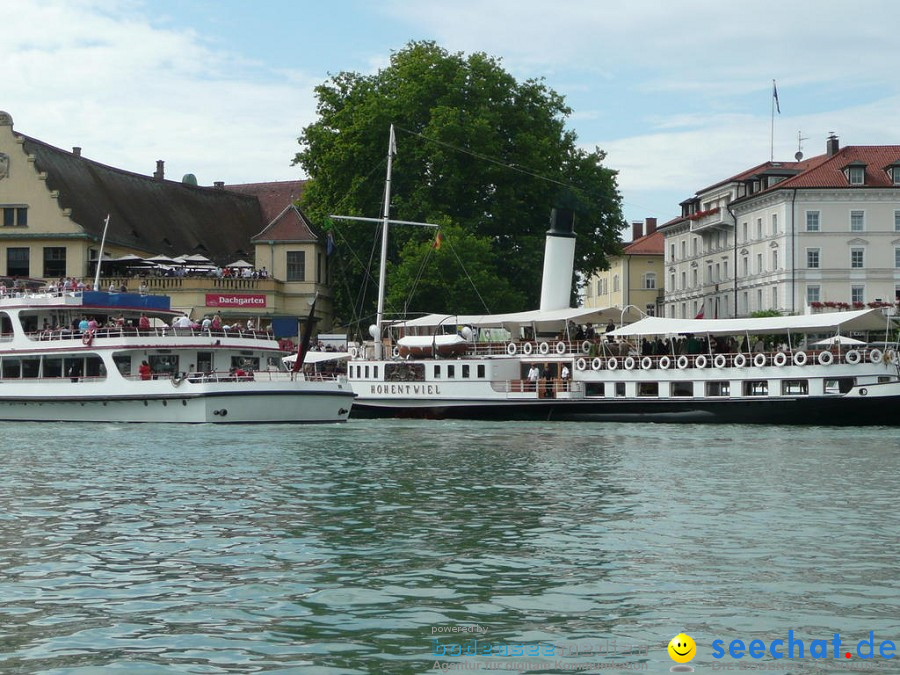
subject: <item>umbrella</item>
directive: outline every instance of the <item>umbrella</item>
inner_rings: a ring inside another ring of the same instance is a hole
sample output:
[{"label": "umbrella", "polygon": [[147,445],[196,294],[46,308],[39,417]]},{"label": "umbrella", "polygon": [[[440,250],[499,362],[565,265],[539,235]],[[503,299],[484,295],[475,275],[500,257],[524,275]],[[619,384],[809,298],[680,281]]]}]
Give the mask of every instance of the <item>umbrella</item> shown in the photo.
[{"label": "umbrella", "polygon": [[236,268],[252,268],[255,266],[250,263],[242,259],[228,265],[227,267]]},{"label": "umbrella", "polygon": [[145,262],[143,258],[133,254],[128,254],[114,259],[109,262],[118,263],[123,263],[140,264]]},{"label": "umbrella", "polygon": [[867,344],[863,341],[845,336],[838,336],[840,335],[822,339],[812,344],[816,346],[829,346],[837,344],[840,345],[860,345]]},{"label": "umbrella", "polygon": [[183,258],[185,263],[189,263],[210,264],[212,261],[208,258],[202,255],[198,254],[191,255],[185,256]]},{"label": "umbrella", "polygon": [[164,255],[159,255],[149,258],[145,258],[146,262],[157,264],[164,264],[168,265],[173,264],[176,262],[174,259]]}]

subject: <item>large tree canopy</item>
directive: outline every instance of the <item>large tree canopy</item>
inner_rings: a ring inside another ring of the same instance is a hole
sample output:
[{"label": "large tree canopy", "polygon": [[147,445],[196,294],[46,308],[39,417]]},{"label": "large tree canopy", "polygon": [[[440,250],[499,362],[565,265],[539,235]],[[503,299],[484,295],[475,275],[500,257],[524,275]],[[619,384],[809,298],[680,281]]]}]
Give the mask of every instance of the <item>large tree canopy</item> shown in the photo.
[{"label": "large tree canopy", "polygon": [[[318,120],[304,128],[299,139],[302,148],[294,160],[310,177],[301,206],[317,222],[327,222],[327,214],[381,216],[389,126],[396,125],[398,150],[393,166],[391,217],[399,220],[453,223],[463,248],[477,254],[474,273],[460,266],[452,271],[448,255],[433,256],[434,265],[423,267],[417,289],[462,288],[468,275],[487,282],[496,292],[487,294],[505,306],[489,306],[491,312],[517,311],[538,306],[544,242],[551,208],[564,205],[576,210],[576,270],[585,274],[607,267],[606,254],[618,251],[618,233],[623,224],[615,171],[603,166],[605,155],[599,148],[590,153],[576,146],[576,135],[564,126],[570,112],[562,97],[537,80],[518,82],[487,54],[451,54],[431,42],[413,42],[392,56],[390,65],[372,76],[342,71],[317,88]],[[359,315],[368,320],[374,306],[374,292],[359,293],[368,272],[362,267],[379,235],[373,225],[337,223],[335,235],[344,281],[339,281],[335,307],[345,321]],[[412,288],[404,276],[417,267],[433,233],[416,227],[395,226],[391,228],[388,287]],[[396,291],[391,293],[393,311],[437,311],[434,292],[420,293],[401,302]]]}]

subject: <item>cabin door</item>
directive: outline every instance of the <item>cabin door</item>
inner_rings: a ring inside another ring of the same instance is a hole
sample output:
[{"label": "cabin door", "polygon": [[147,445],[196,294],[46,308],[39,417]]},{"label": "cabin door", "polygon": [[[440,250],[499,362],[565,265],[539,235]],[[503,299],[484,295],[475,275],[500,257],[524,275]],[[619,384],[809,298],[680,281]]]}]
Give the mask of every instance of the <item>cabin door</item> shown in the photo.
[{"label": "cabin door", "polygon": [[211,352],[201,351],[197,353],[197,371],[203,373],[209,373],[213,371],[213,353]]}]

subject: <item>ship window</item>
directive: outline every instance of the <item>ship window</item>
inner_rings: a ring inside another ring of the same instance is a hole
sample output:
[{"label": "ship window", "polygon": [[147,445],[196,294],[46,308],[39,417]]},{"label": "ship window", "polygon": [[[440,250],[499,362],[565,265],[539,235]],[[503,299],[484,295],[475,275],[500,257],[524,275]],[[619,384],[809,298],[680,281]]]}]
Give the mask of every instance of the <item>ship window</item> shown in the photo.
[{"label": "ship window", "polygon": [[616,382],[615,385],[615,397],[624,397],[626,394],[625,382]]},{"label": "ship window", "polygon": [[824,390],[826,394],[844,394],[850,391],[854,385],[855,381],[855,378],[837,378],[833,379],[826,379],[824,383]]},{"label": "ship window", "polygon": [[373,365],[373,379],[377,380],[379,377],[379,369],[377,365]]},{"label": "ship window", "polygon": [[441,366],[439,365],[435,365],[434,368],[434,378],[436,379],[440,379],[441,377]]},{"label": "ship window", "polygon": [[95,378],[105,378],[106,374],[105,367],[102,360],[99,356],[94,355],[92,356],[87,356],[85,360],[85,376]]},{"label": "ship window", "polygon": [[641,382],[638,386],[638,396],[645,397],[658,397],[659,394],[657,382]]},{"label": "ship window", "polygon": [[[179,371],[178,364],[178,355],[174,354],[152,354],[148,356],[148,362],[151,367],[155,379],[159,376],[170,376],[175,374]],[[233,361],[239,357],[231,357]]]},{"label": "ship window", "polygon": [[62,362],[62,358],[55,358],[45,357],[43,363],[43,378],[55,378],[62,377],[63,371]]},{"label": "ship window", "polygon": [[675,397],[693,397],[693,382],[679,382],[671,382],[671,395]]},{"label": "ship window", "polygon": [[481,364],[477,365],[477,377],[481,379],[485,378],[486,376],[486,369],[484,364]]},{"label": "ship window", "polygon": [[40,361],[40,357],[22,358],[22,378],[37,378],[39,375]]},{"label": "ship window", "polygon": [[743,392],[744,396],[764,396],[768,395],[768,381],[764,380],[760,381],[745,381],[743,384]]},{"label": "ship window", "polygon": [[466,379],[470,378],[470,366],[468,365],[462,365],[462,376],[465,380]]},{"label": "ship window", "polygon": [[604,383],[586,383],[585,392],[586,397],[604,397],[604,390],[605,386]]},{"label": "ship window", "polygon": [[19,360],[20,359],[4,357],[2,361],[2,375],[3,379],[18,378],[20,377],[21,369],[21,364]]},{"label": "ship window", "polygon": [[706,396],[730,396],[730,381],[714,381],[706,383]]},{"label": "ship window", "polygon": [[808,395],[808,380],[782,380],[782,395]]},{"label": "ship window", "polygon": [[[130,356],[122,355],[114,355],[113,360],[118,370],[123,376],[127,377],[131,375],[131,367],[132,365]],[[46,375],[47,362],[45,359],[45,377]]]},{"label": "ship window", "polygon": [[369,377],[369,367],[368,365],[364,367],[364,376],[367,380]]},{"label": "ship window", "polygon": [[421,363],[408,363],[403,361],[395,363],[387,363],[385,366],[385,380],[389,382],[420,382],[425,381],[425,364]]},{"label": "ship window", "polygon": [[455,378],[455,366],[453,365],[448,365],[447,372],[447,379],[451,379]]},{"label": "ship window", "polygon": [[[258,371],[260,361],[259,357],[236,356],[231,358],[231,367],[236,369],[239,368],[247,372]],[[175,366],[175,370],[169,372],[178,372],[178,365],[176,357]]]}]

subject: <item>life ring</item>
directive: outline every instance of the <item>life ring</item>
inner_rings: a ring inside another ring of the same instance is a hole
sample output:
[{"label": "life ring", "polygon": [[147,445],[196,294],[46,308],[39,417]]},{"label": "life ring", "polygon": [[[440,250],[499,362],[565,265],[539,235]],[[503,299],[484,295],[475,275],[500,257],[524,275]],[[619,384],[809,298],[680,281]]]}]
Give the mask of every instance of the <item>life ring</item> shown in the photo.
[{"label": "life ring", "polygon": [[669,369],[671,365],[671,360],[669,356],[663,355],[659,360],[658,364],[660,369]]},{"label": "life ring", "polygon": [[607,369],[613,371],[617,369],[618,367],[618,360],[614,357],[608,359],[607,364]]},{"label": "life ring", "polygon": [[396,358],[397,357],[399,357],[400,353],[400,351],[399,346],[395,345],[392,350],[392,356]]},{"label": "life ring", "polygon": [[351,358],[355,358],[357,357],[359,352],[358,351],[357,347],[353,346],[351,346],[348,351]]},{"label": "life ring", "polygon": [[773,365],[780,367],[786,366],[787,360],[787,355],[783,352],[779,352],[774,355],[773,360]]},{"label": "life ring", "polygon": [[567,349],[566,343],[562,341],[558,341],[555,348],[557,353],[557,354],[562,355],[566,353]]},{"label": "life ring", "polygon": [[727,360],[724,354],[716,354],[713,358],[713,366],[716,368],[724,368],[727,364]]},{"label": "life ring", "polygon": [[651,356],[646,356],[641,359],[640,365],[642,370],[647,370],[651,368],[653,364]]},{"label": "life ring", "polygon": [[588,340],[584,340],[581,345],[581,349],[583,354],[589,354],[592,347],[592,343]]},{"label": "life ring", "polygon": [[747,361],[745,354],[739,353],[734,356],[733,362],[733,366],[737,368],[745,368]]},{"label": "life ring", "polygon": [[834,355],[829,351],[826,350],[819,353],[817,359],[819,364],[823,366],[827,366],[832,364],[834,360]]},{"label": "life ring", "polygon": [[580,371],[584,371],[587,367],[587,364],[586,359],[582,358],[577,359],[576,363],[575,364],[576,369]]},{"label": "life ring", "polygon": [[694,366],[701,369],[707,367],[707,360],[706,356],[701,354],[701,355],[696,356],[694,362]]},{"label": "life ring", "polygon": [[892,348],[885,351],[884,358],[885,362],[893,365],[897,365],[900,359],[896,350]]},{"label": "life ring", "polygon": [[550,350],[550,346],[548,342],[544,341],[539,343],[538,350],[540,354],[544,355],[548,354]]},{"label": "life ring", "polygon": [[855,349],[848,351],[845,355],[845,359],[848,364],[853,365],[860,363],[862,357],[859,351]]},{"label": "life ring", "polygon": [[513,356],[517,353],[517,347],[516,343],[512,342],[509,342],[506,347],[506,351],[508,355]]},{"label": "life ring", "polygon": [[871,363],[876,364],[881,363],[883,358],[883,354],[880,350],[876,348],[869,351],[869,359]]},{"label": "life ring", "polygon": [[598,358],[600,357],[596,357],[592,360],[591,364],[591,368],[596,371],[601,369],[603,364],[602,359]]},{"label": "life ring", "polygon": [[[792,358],[793,364],[796,366],[804,366],[807,362],[807,355],[805,351],[799,350],[794,352]],[[830,352],[821,352],[819,356],[819,363],[822,365],[829,365],[822,362],[822,353],[828,353],[830,356]]]},{"label": "life ring", "polygon": [[87,346],[91,346],[94,338],[94,334],[93,330],[89,330],[82,334],[82,341],[83,345]]},{"label": "life ring", "polygon": [[533,346],[531,342],[527,342],[523,345],[522,350],[523,354],[528,355],[532,354],[533,350]]},{"label": "life ring", "polygon": [[753,358],[753,365],[757,367],[764,367],[766,364],[766,355],[762,353],[756,353]]},{"label": "life ring", "polygon": [[636,361],[633,357],[629,356],[623,360],[623,367],[627,370],[631,370],[635,368]]},{"label": "life ring", "polygon": [[676,364],[679,369],[683,369],[687,368],[689,364],[689,358],[685,355],[680,355],[677,359]]}]

